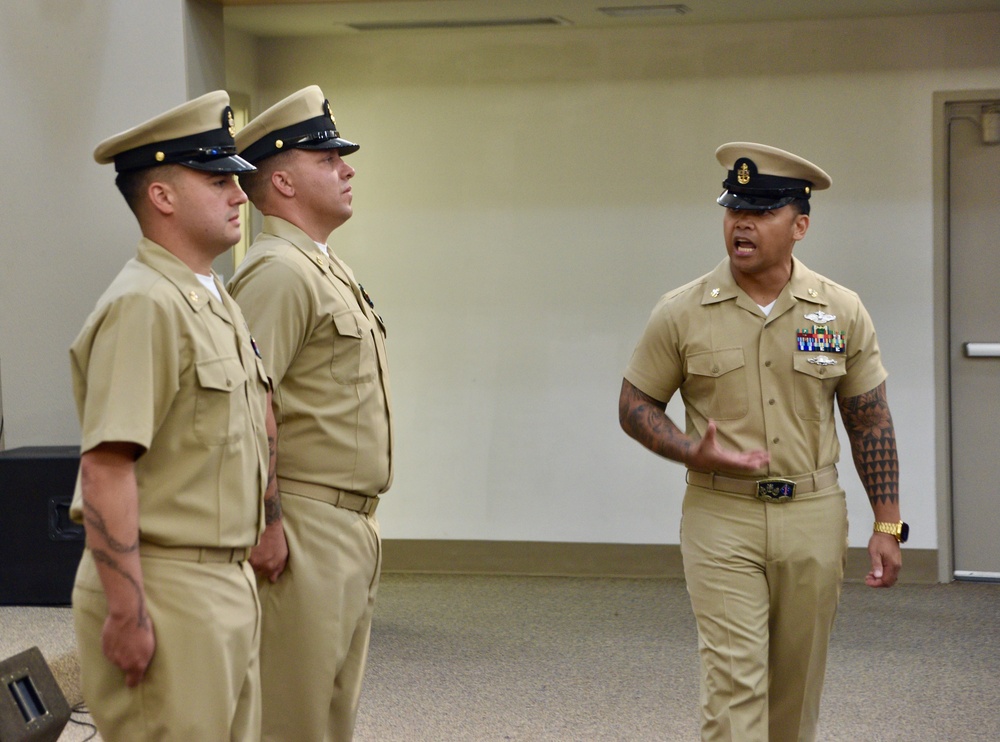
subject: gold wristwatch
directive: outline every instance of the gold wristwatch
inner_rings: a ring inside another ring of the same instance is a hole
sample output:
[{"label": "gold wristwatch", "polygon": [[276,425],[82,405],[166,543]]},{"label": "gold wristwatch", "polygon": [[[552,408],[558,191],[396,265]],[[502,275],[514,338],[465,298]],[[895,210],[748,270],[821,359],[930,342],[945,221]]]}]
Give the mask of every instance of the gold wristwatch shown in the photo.
[{"label": "gold wristwatch", "polygon": [[907,541],[909,534],[909,527],[907,523],[901,521],[896,523],[874,522],[874,532],[879,533],[883,533],[891,535],[895,537],[899,543],[903,543]]}]

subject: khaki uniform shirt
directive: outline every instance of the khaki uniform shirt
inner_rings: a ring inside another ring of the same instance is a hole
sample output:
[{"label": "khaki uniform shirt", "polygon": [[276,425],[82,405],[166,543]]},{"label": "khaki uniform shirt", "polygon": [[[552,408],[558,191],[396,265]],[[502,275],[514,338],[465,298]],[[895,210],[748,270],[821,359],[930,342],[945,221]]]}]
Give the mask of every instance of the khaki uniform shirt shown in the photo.
[{"label": "khaki uniform shirt", "polygon": [[813,472],[838,462],[840,449],[833,412],[834,395],[845,399],[873,390],[888,376],[882,365],[873,324],[857,294],[810,270],[794,258],[791,278],[767,316],[736,284],[727,258],[710,273],[663,296],[654,309],[642,337],[626,369],[625,378],[645,394],[665,403],[679,389],[686,408],[686,433],[693,437],[702,438],[710,418],[717,423],[720,446],[739,451],[766,449],[771,457],[768,469],[756,475],[791,476]]},{"label": "khaki uniform shirt", "polygon": [[[267,481],[269,460],[265,423],[267,378],[239,308],[222,289],[223,303],[213,298],[188,267],[162,247],[144,238],[139,244],[137,257],[128,262],[100,299],[70,350],[74,391],[82,432],[82,453],[104,442],[124,441],[137,444],[145,450],[135,463],[139,497],[139,539],[158,545],[237,548],[255,545],[263,528],[263,497]],[[82,521],[82,501],[79,481],[70,511],[75,520]]]},{"label": "khaki uniform shirt", "polygon": [[233,295],[240,304],[261,349],[265,364],[275,389],[273,398],[278,429],[277,476],[369,496],[388,490],[392,479],[392,423],[384,324],[364,298],[352,273],[331,251],[329,258],[303,230],[282,219],[269,216],[229,285]]}]

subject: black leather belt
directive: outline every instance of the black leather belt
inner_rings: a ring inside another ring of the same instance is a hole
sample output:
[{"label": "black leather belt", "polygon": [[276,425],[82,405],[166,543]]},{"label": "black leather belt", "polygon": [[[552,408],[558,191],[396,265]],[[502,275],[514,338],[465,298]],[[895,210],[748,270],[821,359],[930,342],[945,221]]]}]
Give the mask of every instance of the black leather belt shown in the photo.
[{"label": "black leather belt", "polygon": [[836,466],[832,465],[813,473],[788,477],[776,477],[757,479],[741,478],[723,475],[712,472],[688,470],[686,478],[687,483],[695,486],[727,493],[754,496],[765,502],[785,502],[793,499],[796,494],[806,494],[821,490],[835,485],[838,480]]}]

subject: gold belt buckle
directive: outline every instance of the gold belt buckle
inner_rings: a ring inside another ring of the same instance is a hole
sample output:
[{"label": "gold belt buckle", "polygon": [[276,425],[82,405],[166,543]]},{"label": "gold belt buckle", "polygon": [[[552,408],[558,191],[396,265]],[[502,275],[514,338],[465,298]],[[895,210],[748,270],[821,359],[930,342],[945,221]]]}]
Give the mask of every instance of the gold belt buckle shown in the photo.
[{"label": "gold belt buckle", "polygon": [[757,488],[756,495],[757,499],[766,502],[787,502],[794,498],[795,482],[791,480],[779,478],[772,478],[756,481]]}]

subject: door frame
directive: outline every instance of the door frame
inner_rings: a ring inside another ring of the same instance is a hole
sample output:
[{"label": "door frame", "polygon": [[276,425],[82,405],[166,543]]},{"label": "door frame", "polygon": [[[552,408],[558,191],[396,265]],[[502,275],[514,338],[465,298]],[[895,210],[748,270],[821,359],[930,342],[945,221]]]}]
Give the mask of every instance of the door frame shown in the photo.
[{"label": "door frame", "polygon": [[1000,89],[941,91],[933,94],[933,237],[934,310],[933,314],[935,399],[934,403],[938,554],[938,581],[946,583],[954,580],[954,536],[951,443],[951,398],[949,252],[950,217],[949,208],[949,149],[947,112],[948,104],[1000,100]]}]

